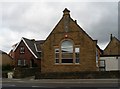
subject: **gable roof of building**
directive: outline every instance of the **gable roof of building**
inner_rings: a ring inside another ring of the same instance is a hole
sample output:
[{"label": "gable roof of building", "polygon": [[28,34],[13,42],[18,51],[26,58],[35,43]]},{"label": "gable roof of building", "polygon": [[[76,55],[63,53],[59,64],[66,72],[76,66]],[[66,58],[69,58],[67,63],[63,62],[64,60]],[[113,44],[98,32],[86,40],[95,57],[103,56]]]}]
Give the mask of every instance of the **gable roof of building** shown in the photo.
[{"label": "gable roof of building", "polygon": [[37,52],[41,52],[41,48],[39,47],[40,45],[41,44],[45,41],[42,40],[36,41],[33,39],[29,39],[22,37],[21,41],[18,43],[17,44],[13,50],[14,52],[16,50],[21,42],[22,40],[24,42],[26,46],[33,55],[35,58],[39,59],[40,58],[40,54]]},{"label": "gable roof of building", "polygon": [[7,54],[7,53],[1,50],[0,49],[0,54]]},{"label": "gable roof of building", "polygon": [[108,47],[113,41],[114,40],[118,42],[119,44],[120,42],[115,36],[113,37],[112,38],[104,50],[106,50]]},{"label": "gable roof of building", "polygon": [[[119,40],[114,36],[113,38],[111,33],[110,41],[104,50],[104,56],[105,55],[120,55],[119,51],[120,41],[120,40]],[[106,51],[108,51],[110,49],[112,51],[116,48],[110,48],[114,46],[112,45],[117,45],[116,46],[118,50],[117,49],[117,53],[112,54],[114,53],[110,54],[111,53],[107,54],[105,52]],[[117,42],[119,44],[116,44]],[[115,42],[116,43],[114,43],[114,42]]]},{"label": "gable roof of building", "polygon": [[[70,13],[70,9],[69,11],[66,7],[63,11],[63,16],[59,21],[57,24],[53,29],[49,35],[46,39],[46,41],[49,37],[54,31],[60,23],[64,18],[65,15],[69,15],[69,19],[75,23],[79,28],[79,30],[80,28],[82,32],[86,35],[88,36],[86,37],[88,37],[93,41],[94,41],[83,29],[82,27],[77,24],[77,21],[72,19],[69,13]],[[67,12],[67,13],[66,14],[66,12]]]}]

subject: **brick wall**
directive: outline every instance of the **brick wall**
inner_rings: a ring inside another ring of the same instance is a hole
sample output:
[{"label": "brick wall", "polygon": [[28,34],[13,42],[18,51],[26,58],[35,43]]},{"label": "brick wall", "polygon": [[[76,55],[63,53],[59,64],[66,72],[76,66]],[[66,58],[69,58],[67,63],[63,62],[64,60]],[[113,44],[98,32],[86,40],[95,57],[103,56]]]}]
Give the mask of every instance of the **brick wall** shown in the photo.
[{"label": "brick wall", "polygon": [[[36,60],[36,59],[26,46],[22,40],[21,42],[14,53],[15,66],[17,66],[19,58],[20,59],[21,59],[23,63],[23,60],[26,60],[26,64],[29,66],[30,66],[30,62],[33,58],[35,64],[36,62],[38,66],[41,67],[41,60]],[[20,53],[20,48],[21,46],[25,48],[25,53],[21,54],[23,53]]]}]

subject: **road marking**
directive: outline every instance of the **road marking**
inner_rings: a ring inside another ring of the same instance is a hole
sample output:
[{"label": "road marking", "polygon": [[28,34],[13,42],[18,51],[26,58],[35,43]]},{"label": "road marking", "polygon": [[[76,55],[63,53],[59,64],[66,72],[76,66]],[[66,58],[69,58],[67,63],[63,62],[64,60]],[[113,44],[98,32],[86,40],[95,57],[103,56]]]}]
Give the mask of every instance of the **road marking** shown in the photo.
[{"label": "road marking", "polygon": [[1,85],[4,87],[15,87],[16,85],[4,84]]},{"label": "road marking", "polygon": [[31,86],[34,87],[46,87],[44,86]]}]

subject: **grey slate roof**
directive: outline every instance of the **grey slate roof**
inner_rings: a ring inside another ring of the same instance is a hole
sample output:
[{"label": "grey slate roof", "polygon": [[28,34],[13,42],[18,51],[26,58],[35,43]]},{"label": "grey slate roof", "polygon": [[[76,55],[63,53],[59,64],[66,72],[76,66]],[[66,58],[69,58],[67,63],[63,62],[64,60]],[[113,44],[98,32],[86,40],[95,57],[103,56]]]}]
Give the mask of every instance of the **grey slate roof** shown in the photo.
[{"label": "grey slate roof", "polygon": [[40,45],[45,41],[42,40],[36,41],[33,39],[28,39],[23,37],[24,40],[33,53],[39,58],[40,58],[40,53],[37,51],[41,51]]},{"label": "grey slate roof", "polygon": [[37,40],[39,41],[35,41],[36,49],[36,50],[40,52],[41,50],[41,46],[40,45],[44,43],[44,40]]}]

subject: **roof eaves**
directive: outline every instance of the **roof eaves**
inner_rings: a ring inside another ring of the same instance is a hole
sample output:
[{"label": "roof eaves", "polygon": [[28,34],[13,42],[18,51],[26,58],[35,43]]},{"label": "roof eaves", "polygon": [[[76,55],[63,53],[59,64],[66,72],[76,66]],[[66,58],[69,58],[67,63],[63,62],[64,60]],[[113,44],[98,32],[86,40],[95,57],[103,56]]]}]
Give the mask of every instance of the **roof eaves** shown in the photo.
[{"label": "roof eaves", "polygon": [[29,50],[34,56],[35,58],[39,58],[37,56],[28,45],[26,41],[25,41],[23,37],[23,41]]},{"label": "roof eaves", "polygon": [[13,48],[13,52],[15,52],[15,51],[19,45],[21,41],[23,41],[29,50],[34,56],[36,58],[38,58],[31,49],[26,42],[24,37],[22,37],[20,41],[16,46],[14,50]]}]

